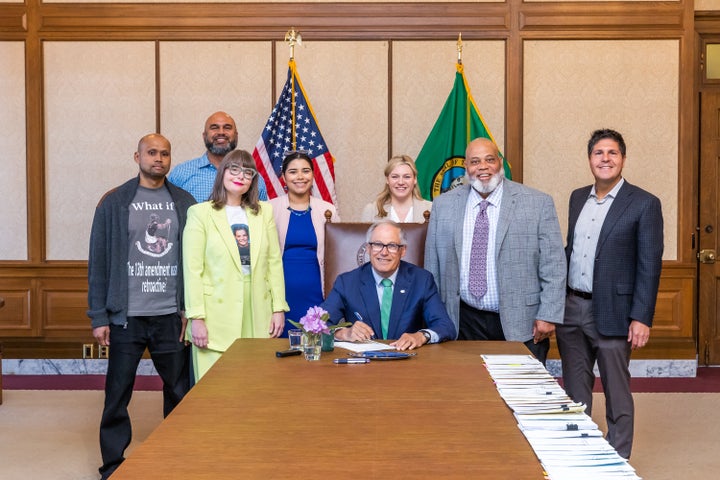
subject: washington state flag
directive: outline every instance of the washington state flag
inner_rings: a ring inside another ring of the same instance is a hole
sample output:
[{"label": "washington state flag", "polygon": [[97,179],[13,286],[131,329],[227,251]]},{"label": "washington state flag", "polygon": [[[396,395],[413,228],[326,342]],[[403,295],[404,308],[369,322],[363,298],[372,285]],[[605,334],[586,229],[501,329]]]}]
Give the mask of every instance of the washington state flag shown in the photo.
[{"label": "washington state flag", "polygon": [[[430,200],[455,187],[462,184],[465,176],[464,162],[466,146],[473,138],[484,137],[495,142],[470,92],[461,62],[456,64],[457,70],[453,88],[435,124],[416,159],[416,164],[418,171],[418,182],[421,193],[425,199]],[[500,152],[506,178],[511,179],[511,168]]]}]

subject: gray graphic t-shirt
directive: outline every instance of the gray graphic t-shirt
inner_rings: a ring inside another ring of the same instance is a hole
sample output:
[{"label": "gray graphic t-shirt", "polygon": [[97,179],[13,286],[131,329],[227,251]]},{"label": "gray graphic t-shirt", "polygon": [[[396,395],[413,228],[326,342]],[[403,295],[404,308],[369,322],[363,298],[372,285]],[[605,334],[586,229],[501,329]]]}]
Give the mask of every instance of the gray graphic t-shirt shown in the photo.
[{"label": "gray graphic t-shirt", "polygon": [[129,208],[129,221],[128,230],[129,236],[128,279],[129,293],[128,316],[142,316],[163,315],[177,311],[176,293],[179,255],[181,254],[179,246],[179,224],[173,200],[166,188],[151,189],[140,186]]}]

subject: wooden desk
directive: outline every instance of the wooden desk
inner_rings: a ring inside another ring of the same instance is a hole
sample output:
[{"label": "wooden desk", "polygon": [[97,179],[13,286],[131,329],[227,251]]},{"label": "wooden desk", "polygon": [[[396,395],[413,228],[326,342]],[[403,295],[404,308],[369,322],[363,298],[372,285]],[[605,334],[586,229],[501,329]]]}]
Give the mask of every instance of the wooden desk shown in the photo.
[{"label": "wooden desk", "polygon": [[360,478],[430,478],[543,479],[542,470],[532,450],[517,427],[511,413],[498,394],[478,355],[482,353],[529,353],[521,343],[491,342],[452,342],[422,347],[415,358],[397,361],[377,361],[363,365],[334,365],[331,358],[347,356],[347,351],[337,348],[332,352],[324,352],[320,362],[307,362],[302,356],[275,358],[274,351],[287,348],[287,340],[238,340],[178,406],[117,470],[112,479],[272,479],[293,477],[327,479]]}]

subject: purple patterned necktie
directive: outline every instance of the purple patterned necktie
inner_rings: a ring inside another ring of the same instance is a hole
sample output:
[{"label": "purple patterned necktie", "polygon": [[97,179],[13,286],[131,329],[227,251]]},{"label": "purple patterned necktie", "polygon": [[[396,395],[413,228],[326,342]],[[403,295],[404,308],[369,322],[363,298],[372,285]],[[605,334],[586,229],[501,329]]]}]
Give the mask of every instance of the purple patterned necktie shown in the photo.
[{"label": "purple patterned necktie", "polygon": [[485,295],[487,291],[487,262],[489,227],[489,220],[486,212],[489,202],[483,200],[480,204],[480,209],[477,215],[473,235],[470,260],[469,273],[469,290],[471,294],[477,297],[481,297]]}]

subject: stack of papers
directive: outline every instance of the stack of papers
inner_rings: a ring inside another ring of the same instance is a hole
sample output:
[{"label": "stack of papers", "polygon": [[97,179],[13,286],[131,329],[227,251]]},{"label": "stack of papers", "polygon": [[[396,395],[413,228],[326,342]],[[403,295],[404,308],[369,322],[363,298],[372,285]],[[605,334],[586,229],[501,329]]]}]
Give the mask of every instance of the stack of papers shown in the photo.
[{"label": "stack of papers", "polygon": [[530,444],[545,470],[546,478],[553,480],[602,479],[640,479],[633,468],[606,441],[598,427],[585,412],[585,404],[573,402],[539,361],[530,355],[482,355],[485,365],[494,381],[500,395],[514,413],[518,426]]},{"label": "stack of papers", "polygon": [[340,341],[336,340],[333,346],[349,350],[356,353],[360,353],[369,351],[390,350],[395,350],[395,347],[375,341],[355,342]]}]

